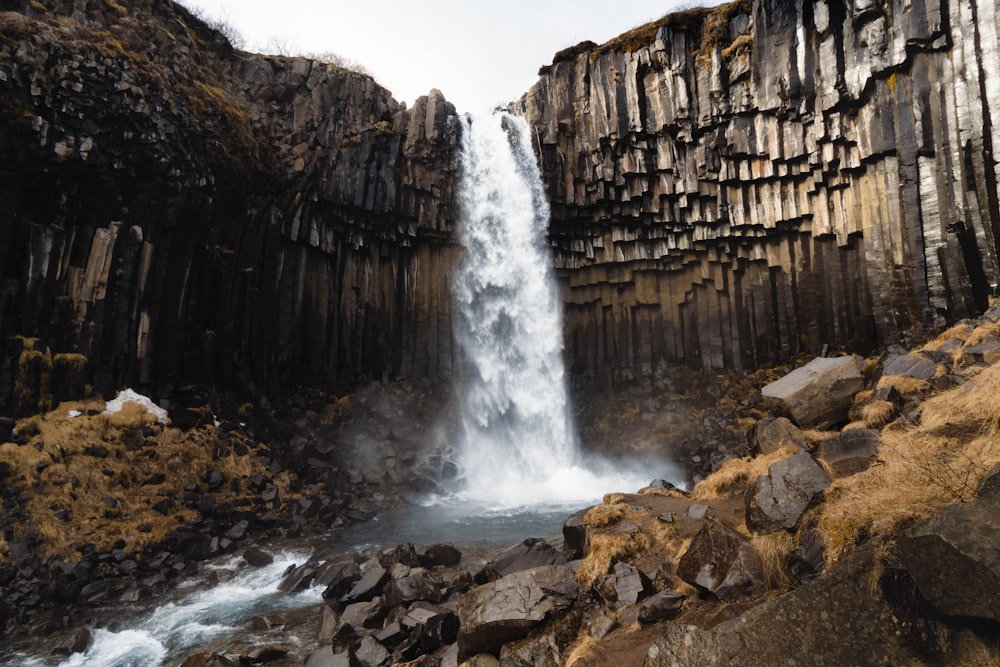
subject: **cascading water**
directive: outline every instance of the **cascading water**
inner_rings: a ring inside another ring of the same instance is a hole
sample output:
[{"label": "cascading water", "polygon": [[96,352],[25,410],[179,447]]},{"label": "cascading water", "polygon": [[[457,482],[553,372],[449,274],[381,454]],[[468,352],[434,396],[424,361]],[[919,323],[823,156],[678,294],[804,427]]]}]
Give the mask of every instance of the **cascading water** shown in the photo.
[{"label": "cascading water", "polygon": [[[459,312],[458,339],[465,363],[460,394],[462,439],[458,452],[465,479],[465,498],[507,505],[531,505],[559,501],[594,500],[607,490],[593,475],[579,467],[576,436],[566,390],[562,354],[562,310],[545,238],[549,221],[549,210],[525,121],[502,111],[489,115],[467,116],[463,130],[460,240],[465,252],[453,285]],[[604,483],[621,483],[619,479],[605,479]]]},{"label": "cascading water", "polygon": [[454,290],[460,313],[458,339],[466,361],[462,399],[461,424],[464,438],[459,452],[468,490],[478,498],[513,500],[551,477],[552,473],[572,467],[576,458],[576,443],[564,381],[561,309],[545,245],[549,211],[524,120],[499,111],[491,115],[469,116],[463,129],[460,239],[466,252],[455,278]]}]

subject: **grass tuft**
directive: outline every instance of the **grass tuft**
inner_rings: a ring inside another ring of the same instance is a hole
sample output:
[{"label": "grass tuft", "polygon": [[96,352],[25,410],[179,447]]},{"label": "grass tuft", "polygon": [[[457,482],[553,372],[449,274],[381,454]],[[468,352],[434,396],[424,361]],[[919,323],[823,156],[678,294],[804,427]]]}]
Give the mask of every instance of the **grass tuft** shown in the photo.
[{"label": "grass tuft", "polygon": [[790,444],[769,454],[752,458],[731,459],[723,464],[720,468],[694,487],[692,495],[694,499],[704,501],[717,500],[743,491],[749,483],[766,474],[770,466],[779,461],[790,457],[799,452],[798,448]]}]

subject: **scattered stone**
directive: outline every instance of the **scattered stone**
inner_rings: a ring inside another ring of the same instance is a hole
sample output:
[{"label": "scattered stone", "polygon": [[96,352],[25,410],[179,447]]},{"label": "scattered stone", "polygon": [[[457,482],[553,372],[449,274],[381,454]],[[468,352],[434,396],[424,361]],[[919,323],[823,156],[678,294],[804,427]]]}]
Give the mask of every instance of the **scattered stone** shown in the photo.
[{"label": "scattered stone", "polygon": [[930,379],[936,371],[936,366],[935,362],[924,357],[910,354],[903,354],[889,357],[886,361],[883,368],[883,375],[890,376],[902,376],[925,380]]},{"label": "scattered stone", "polygon": [[355,658],[361,667],[380,667],[389,663],[390,652],[383,646],[371,635],[366,635],[361,641],[354,653]]},{"label": "scattered stone", "polygon": [[289,647],[271,645],[254,648],[242,655],[240,659],[240,663],[255,665],[270,662],[284,658],[290,651]]},{"label": "scattered stone", "polygon": [[988,333],[982,340],[975,344],[965,347],[962,352],[961,363],[965,366],[980,364],[992,364],[1000,359],[1000,342],[992,335]]},{"label": "scattered stone", "polygon": [[705,518],[710,507],[706,504],[700,503],[694,503],[687,508],[687,516],[693,519],[698,520]]},{"label": "scattered stone", "polygon": [[855,474],[871,466],[880,445],[879,432],[868,429],[855,429],[851,428],[825,439],[821,442],[817,453],[832,469],[836,477],[843,477]]},{"label": "scattered stone", "polygon": [[546,540],[539,538],[528,538],[507,549],[485,566],[481,583],[494,580],[517,572],[549,565],[564,565],[568,562],[566,555],[549,545]]},{"label": "scattered stone", "polygon": [[460,597],[457,606],[460,628],[458,635],[459,659],[483,652],[498,653],[504,643],[523,637],[532,629],[551,617],[563,612],[573,604],[580,592],[573,571],[564,565],[550,565],[530,570],[520,571],[473,589]]},{"label": "scattered stone", "polygon": [[845,420],[855,394],[865,386],[857,360],[850,356],[832,358],[816,358],[778,380],[763,387],[762,394],[766,405],[780,414],[786,415],[802,428],[815,428],[820,429]]},{"label": "scattered stone", "polygon": [[801,451],[807,451],[809,447],[808,443],[801,430],[785,417],[779,417],[759,422],[756,434],[756,444],[762,454],[768,454],[787,446],[792,446]]},{"label": "scattered stone", "polygon": [[684,581],[725,601],[761,592],[765,586],[765,572],[763,562],[758,552],[744,536],[715,519],[708,519],[693,538],[691,544],[678,563],[677,574]]},{"label": "scattered stone", "polygon": [[662,591],[653,595],[642,603],[639,610],[638,619],[640,623],[645,624],[674,619],[679,615],[683,607],[685,596],[677,591]]},{"label": "scattered stone", "polygon": [[425,567],[434,567],[438,566],[449,567],[458,565],[462,555],[460,550],[450,544],[444,543],[440,543],[424,547],[417,547],[416,551],[420,564]]},{"label": "scattered stone", "polygon": [[253,567],[263,567],[272,564],[274,559],[273,555],[256,547],[246,547],[243,552],[243,560],[249,565]]},{"label": "scattered stone", "polygon": [[767,534],[783,529],[794,528],[814,497],[829,485],[830,478],[820,465],[807,452],[803,452],[772,464],[767,475],[761,477],[748,487],[745,497],[747,526],[755,532]]},{"label": "scattered stone", "polygon": [[356,581],[348,592],[340,598],[341,601],[347,603],[371,600],[381,591],[382,587],[388,579],[388,572],[377,560],[373,559],[367,563],[363,571],[361,578]]},{"label": "scattered stone", "polygon": [[442,598],[442,582],[435,574],[421,568],[416,568],[407,576],[389,581],[383,588],[382,593],[384,603],[388,608],[420,600],[432,602],[439,602]]},{"label": "scattered stone", "polygon": [[605,575],[595,582],[595,588],[606,606],[611,609],[616,611],[635,604],[644,594],[648,594],[652,587],[648,578],[639,570],[627,562],[621,561],[614,564],[613,573]]}]

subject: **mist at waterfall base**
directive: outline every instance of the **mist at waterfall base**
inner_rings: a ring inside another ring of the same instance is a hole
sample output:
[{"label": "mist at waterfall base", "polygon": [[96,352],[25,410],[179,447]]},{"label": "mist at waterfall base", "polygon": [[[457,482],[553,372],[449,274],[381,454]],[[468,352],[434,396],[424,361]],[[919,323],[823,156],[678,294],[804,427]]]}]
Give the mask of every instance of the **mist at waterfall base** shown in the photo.
[{"label": "mist at waterfall base", "polygon": [[633,492],[652,481],[650,475],[679,478],[667,462],[651,468],[647,462],[632,465],[582,457],[568,395],[563,358],[562,308],[546,238],[549,221],[549,208],[525,120],[500,110],[491,114],[465,116],[462,133],[459,237],[465,254],[453,282],[458,314],[457,338],[462,355],[463,371],[457,393],[461,403],[459,463],[463,476],[459,499],[496,508],[595,502],[610,491]]}]

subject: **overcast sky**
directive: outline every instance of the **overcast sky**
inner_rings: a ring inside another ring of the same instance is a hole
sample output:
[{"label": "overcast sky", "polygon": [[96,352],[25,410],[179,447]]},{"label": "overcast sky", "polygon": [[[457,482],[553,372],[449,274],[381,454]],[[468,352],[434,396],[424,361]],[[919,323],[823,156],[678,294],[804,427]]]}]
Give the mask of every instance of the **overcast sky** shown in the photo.
[{"label": "overcast sky", "polygon": [[[629,29],[658,18],[680,6],[693,6],[689,0],[222,0],[180,0],[186,7],[201,9],[206,15],[229,22],[244,36],[246,50],[266,52],[277,43],[301,53],[333,52],[361,64],[398,99],[411,106],[414,99],[436,87],[461,111],[478,111],[519,98],[536,80],[539,66],[549,64],[556,51],[585,40],[601,43]],[[718,4],[718,0],[709,0],[703,4]]]}]

